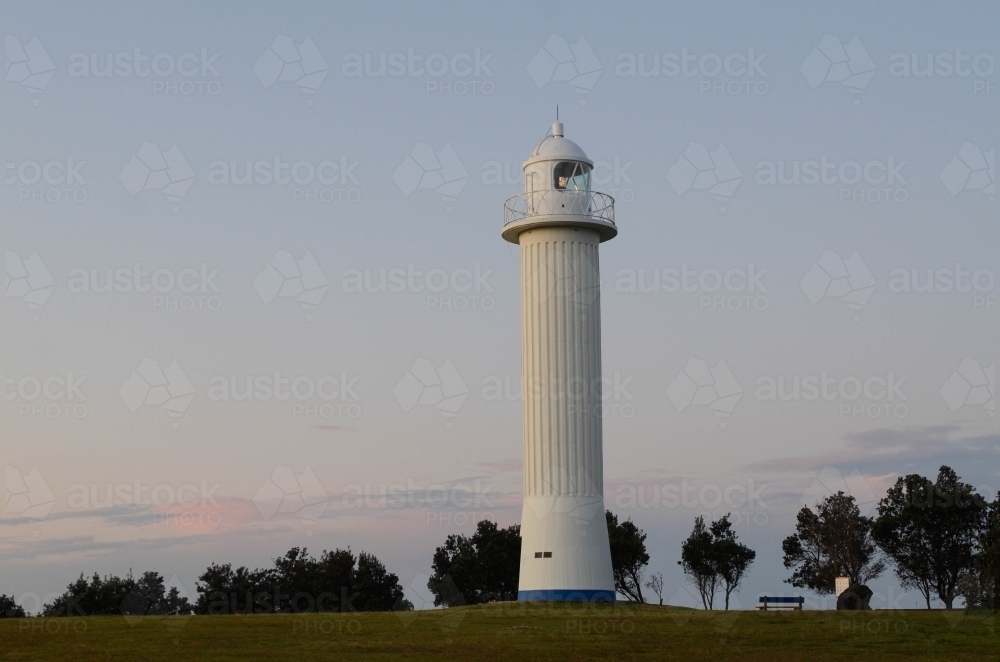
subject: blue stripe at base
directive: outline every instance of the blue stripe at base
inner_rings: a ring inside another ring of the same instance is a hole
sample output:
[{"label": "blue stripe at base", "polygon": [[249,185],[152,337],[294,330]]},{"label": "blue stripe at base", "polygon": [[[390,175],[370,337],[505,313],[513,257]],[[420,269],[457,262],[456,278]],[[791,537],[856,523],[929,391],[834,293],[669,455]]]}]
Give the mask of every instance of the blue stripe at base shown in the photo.
[{"label": "blue stripe at base", "polygon": [[574,601],[597,602],[616,602],[616,591],[595,590],[552,589],[554,590],[531,590],[518,592],[518,601]]}]

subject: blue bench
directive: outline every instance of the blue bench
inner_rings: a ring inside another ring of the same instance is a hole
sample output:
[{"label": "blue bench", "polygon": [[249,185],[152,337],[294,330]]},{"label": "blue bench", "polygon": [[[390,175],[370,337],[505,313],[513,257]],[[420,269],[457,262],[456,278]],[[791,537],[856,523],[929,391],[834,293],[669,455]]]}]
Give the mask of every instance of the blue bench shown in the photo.
[{"label": "blue bench", "polygon": [[802,610],[804,601],[804,597],[790,597],[760,596],[757,608],[761,610],[776,609],[785,609]]}]

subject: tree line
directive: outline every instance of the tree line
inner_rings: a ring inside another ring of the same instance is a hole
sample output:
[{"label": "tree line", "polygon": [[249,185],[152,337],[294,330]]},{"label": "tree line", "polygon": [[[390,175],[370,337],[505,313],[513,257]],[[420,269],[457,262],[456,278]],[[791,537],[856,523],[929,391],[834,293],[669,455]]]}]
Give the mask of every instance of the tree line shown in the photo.
[{"label": "tree line", "polygon": [[[456,606],[516,599],[520,564],[520,530],[518,525],[503,528],[485,520],[478,523],[476,531],[470,536],[461,534],[449,535],[444,544],[436,549],[432,563],[434,573],[428,581],[428,588],[434,595],[434,606]],[[682,566],[687,574],[695,578],[706,608],[711,608],[714,594],[719,589],[725,590],[725,605],[728,610],[730,594],[738,588],[757,554],[739,542],[727,515],[707,527],[700,516],[696,521],[695,531],[682,547]],[[644,583],[644,571],[650,560],[645,543],[647,535],[630,519],[621,520],[612,511],[605,511],[615,590],[629,602],[647,602],[642,587],[650,589],[662,603],[664,583],[661,573],[652,574]]]},{"label": "tree line", "polygon": [[[502,600],[516,600],[519,577],[521,540],[519,524],[502,529],[494,522],[483,520],[478,523],[476,530],[470,537],[461,534],[449,535],[444,544],[436,549],[432,561],[433,574],[428,582],[428,589],[433,593],[435,606],[455,606],[484,603]],[[642,587],[643,568],[649,563],[649,557],[645,545],[646,534],[630,520],[620,521],[611,511],[605,511],[616,591],[631,601],[643,602]]]},{"label": "tree line", "polygon": [[915,473],[900,477],[879,502],[875,518],[862,515],[854,497],[840,492],[828,497],[813,508],[803,507],[797,515],[796,532],[783,541],[784,565],[794,571],[787,583],[823,594],[834,593],[836,576],[848,577],[852,583],[863,584],[881,575],[890,562],[901,585],[919,592],[930,610],[932,597],[937,597],[950,611],[956,597],[962,597],[968,608],[996,609],[1000,586],[1000,495],[991,504],[969,484],[963,482],[949,466],[941,466],[935,481]]},{"label": "tree line", "polygon": [[[854,497],[841,491],[797,512],[795,532],[782,541],[783,564],[794,572],[785,582],[823,594],[834,593],[836,577],[847,577],[851,583],[864,584],[882,575],[891,564],[902,587],[920,591],[929,610],[933,596],[951,610],[956,597],[962,597],[969,608],[996,609],[1000,586],[1000,495],[990,504],[948,466],[941,466],[935,481],[914,473],[898,479],[879,502],[875,518],[863,515]],[[337,549],[312,557],[305,548],[294,547],[268,567],[259,569],[212,563],[198,579],[197,599],[192,603],[175,588],[167,589],[160,574],[148,571],[139,577],[81,576],[60,596],[43,607],[43,616],[126,613],[138,615],[270,613],[278,612],[411,610],[413,606],[405,597],[397,578],[371,553]],[[450,607],[517,599],[521,542],[519,525],[504,528],[483,519],[471,535],[452,534],[434,551],[429,586],[436,606]],[[710,523],[697,516],[692,532],[682,544],[680,566],[698,592],[705,609],[714,609],[716,595],[722,593],[726,610],[756,558],[756,552],[739,541],[728,514]],[[646,534],[629,519],[623,521],[606,510],[615,588],[628,601],[646,602],[642,587],[652,590],[662,605],[663,577],[659,572],[642,581],[650,558],[645,546]],[[26,612],[10,597],[0,594],[0,617],[24,617]]]},{"label": "tree line", "polygon": [[[69,585],[64,593],[43,606],[41,615],[49,617],[122,614],[130,616],[210,614],[238,614],[410,610],[414,607],[405,597],[396,575],[388,571],[375,555],[363,551],[356,556],[349,550],[324,551],[318,558],[310,555],[306,548],[293,547],[282,557],[274,559],[271,567],[253,569],[243,566],[235,568],[230,564],[211,564],[198,579],[197,598],[193,603],[175,587],[166,588],[163,576],[155,572],[145,572],[136,579],[130,571],[125,577],[92,575],[89,579],[83,575]],[[0,596],[0,616],[25,617],[25,611],[10,596]]]},{"label": "tree line", "polygon": [[[890,565],[903,588],[920,591],[929,610],[935,596],[950,610],[958,596],[963,598],[967,608],[996,610],[1000,589],[1000,495],[991,504],[970,485],[962,481],[951,467],[941,466],[935,481],[915,473],[900,477],[879,502],[874,518],[863,515],[854,497],[840,491],[811,506],[803,506],[796,515],[795,533],[785,538],[782,544],[784,566],[794,572],[785,582],[823,594],[835,594],[837,577],[846,577],[851,584],[865,584],[882,575]],[[728,610],[730,593],[739,586],[756,553],[738,542],[726,515],[707,526],[702,517],[696,518],[694,529],[682,546],[681,567],[699,592],[705,609],[712,609],[714,595],[721,590]]]},{"label": "tree line", "polygon": [[[43,606],[42,616],[135,615],[239,614],[284,612],[413,610],[413,605],[405,598],[396,574],[390,573],[373,554],[362,552],[356,556],[349,550],[325,551],[316,559],[304,548],[294,547],[281,557],[274,559],[272,567],[256,569],[213,563],[198,577],[197,598],[193,603],[175,587],[166,588],[162,574],[147,571],[136,580],[130,571],[126,577],[92,575],[89,579],[82,574],[59,597]],[[488,520],[482,520],[472,535],[450,534],[443,545],[435,550],[432,560],[433,575],[427,584],[437,606],[456,606],[517,599],[521,542],[519,525],[503,528]],[[621,522],[609,510],[606,514],[617,590],[631,600],[643,601],[641,588],[642,570],[649,560],[644,543],[646,536],[631,520]],[[25,617],[25,610],[11,597],[0,594],[0,617]]]},{"label": "tree line", "polygon": [[[834,594],[836,577],[847,577],[852,584],[869,582],[882,575],[891,564],[903,588],[919,590],[929,608],[934,595],[949,609],[960,595],[969,608],[996,609],[1000,585],[1000,496],[990,505],[972,486],[962,482],[952,469],[942,465],[935,481],[913,473],[898,479],[878,505],[877,517],[864,517],[854,497],[839,491],[811,507],[805,505],[796,515],[795,533],[782,541],[784,567],[794,570],[787,583],[823,594]],[[502,529],[492,522],[482,521],[473,535],[451,535],[435,553],[428,588],[435,594],[435,605],[455,606],[516,598],[521,541],[517,525]],[[728,610],[732,593],[739,589],[756,558],[756,552],[740,542],[728,514],[710,523],[697,516],[692,533],[682,542],[680,567],[699,593],[704,609],[714,609],[716,595],[722,595],[724,608]],[[650,588],[662,604],[663,576],[657,572],[643,582],[643,572],[650,559],[645,546],[646,534],[630,520],[622,521],[606,510],[616,592],[630,601],[645,602],[642,587]]]}]

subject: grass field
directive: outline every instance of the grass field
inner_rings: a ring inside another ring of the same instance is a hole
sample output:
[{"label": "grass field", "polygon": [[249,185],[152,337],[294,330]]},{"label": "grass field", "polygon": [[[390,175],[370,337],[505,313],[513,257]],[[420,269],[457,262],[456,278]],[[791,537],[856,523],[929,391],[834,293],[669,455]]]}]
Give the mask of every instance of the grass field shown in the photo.
[{"label": "grass field", "polygon": [[50,619],[0,619],[0,660],[86,661],[235,660],[303,661],[354,658],[464,659],[491,660],[565,659],[758,660],[856,661],[915,660],[1000,660],[1000,637],[994,632],[1000,621],[992,616],[936,611],[806,612],[707,612],[678,608],[628,604],[581,606],[568,603],[503,603],[425,612],[180,617],[133,619],[112,616]]}]

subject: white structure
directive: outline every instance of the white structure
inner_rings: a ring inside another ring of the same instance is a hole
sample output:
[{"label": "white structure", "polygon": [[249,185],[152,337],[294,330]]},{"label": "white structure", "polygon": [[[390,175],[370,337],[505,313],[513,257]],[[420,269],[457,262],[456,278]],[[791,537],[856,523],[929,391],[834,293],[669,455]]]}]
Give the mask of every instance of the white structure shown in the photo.
[{"label": "white structure", "polygon": [[837,598],[849,588],[851,583],[849,577],[835,577],[835,594]]},{"label": "white structure", "polygon": [[598,246],[616,235],[612,197],[589,190],[593,164],[579,146],[563,137],[563,125],[556,121],[550,134],[537,143],[524,167],[525,192],[506,200],[503,239],[521,246],[523,444],[524,497],[521,530],[522,542],[518,600],[616,600],[603,498],[601,327]]}]

